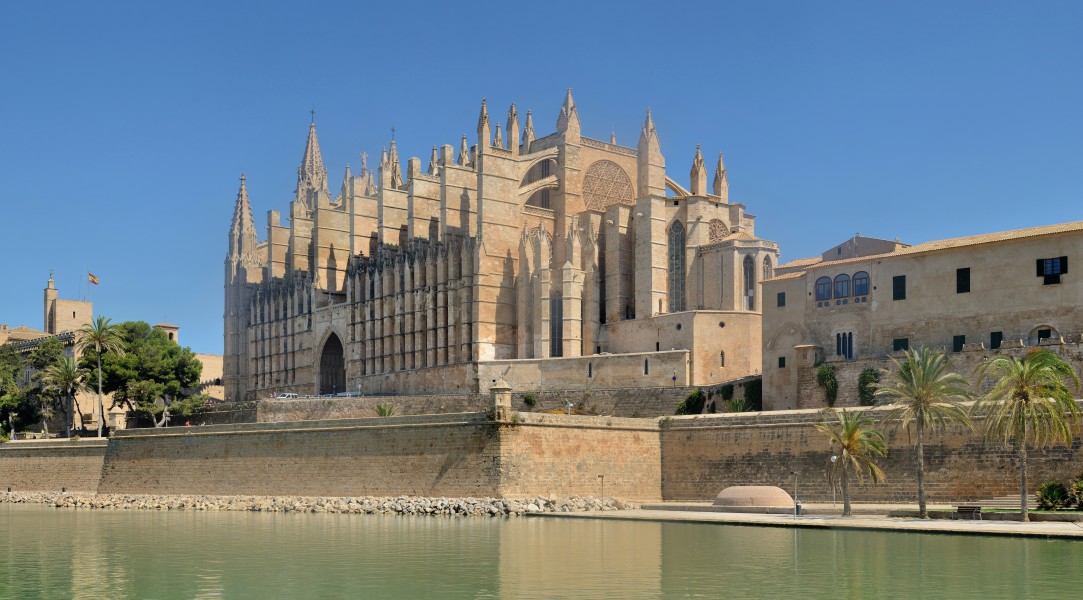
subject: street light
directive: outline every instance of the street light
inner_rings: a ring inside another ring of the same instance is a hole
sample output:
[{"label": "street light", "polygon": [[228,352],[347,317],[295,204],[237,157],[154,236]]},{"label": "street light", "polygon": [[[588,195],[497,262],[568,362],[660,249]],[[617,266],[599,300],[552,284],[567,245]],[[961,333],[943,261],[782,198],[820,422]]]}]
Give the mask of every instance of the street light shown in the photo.
[{"label": "street light", "polygon": [[836,488],[834,480],[834,469],[838,456],[833,454],[830,458],[832,465],[831,480],[833,499],[833,505],[837,504],[836,495]]},{"label": "street light", "polygon": [[793,475],[795,480],[794,489],[794,518],[796,519],[798,515],[799,511],[798,492],[798,473],[795,471],[791,471],[790,475]]}]

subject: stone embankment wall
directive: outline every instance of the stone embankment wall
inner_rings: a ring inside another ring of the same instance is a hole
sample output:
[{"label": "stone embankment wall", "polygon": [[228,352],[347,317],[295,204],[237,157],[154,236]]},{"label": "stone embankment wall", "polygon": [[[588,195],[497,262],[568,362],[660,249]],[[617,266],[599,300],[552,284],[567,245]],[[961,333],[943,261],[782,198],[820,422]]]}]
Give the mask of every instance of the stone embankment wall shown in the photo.
[{"label": "stone embankment wall", "polygon": [[525,497],[539,494],[567,496],[599,495],[604,482],[606,495],[632,500],[659,500],[661,475],[658,430],[652,421],[558,415],[523,415],[509,422],[493,423],[482,413],[285,423],[273,423],[122,431],[110,440],[97,492],[116,494],[296,495],[307,496],[361,496],[400,495],[440,497]]},{"label": "stone embankment wall", "polygon": [[[259,422],[282,423],[296,421],[369,418],[376,416],[375,405],[387,403],[395,405],[397,415],[424,415],[469,412],[482,412],[491,408],[491,400],[488,394],[374,396],[325,398],[271,399],[259,400],[254,420]],[[574,408],[612,417],[643,418],[673,415],[679,403],[687,397],[693,387],[670,386],[661,388],[518,391],[513,394],[513,409],[523,413],[540,412],[565,409],[569,401]],[[724,408],[719,391],[723,385],[702,388],[711,394],[711,400],[717,400],[717,409],[721,412]],[[743,383],[736,382],[733,396],[740,397],[743,393]],[[525,398],[529,395],[534,398],[534,406],[528,405]]]},{"label": "stone embankment wall", "polygon": [[423,417],[392,417],[379,419],[317,421],[283,424],[268,423],[198,427],[176,427],[165,430],[130,430],[119,432],[110,442],[98,491],[102,493],[248,495],[354,496],[372,495],[495,496],[498,491],[496,429],[477,413]]},{"label": "stone embankment wall", "polygon": [[[831,501],[833,480],[830,459],[832,452],[825,435],[815,429],[815,423],[836,417],[819,411],[798,410],[736,415],[716,415],[697,417],[676,417],[662,420],[662,495],[667,501],[708,500],[730,485],[776,485],[793,493],[796,475],[799,499],[810,501]],[[927,434],[925,459],[927,496],[930,501],[964,501],[1019,494],[1019,469],[1012,449],[986,443],[981,434],[985,421],[977,420],[974,431],[956,429],[940,434]],[[916,501],[916,461],[912,432],[878,424],[886,436],[889,455],[879,461],[888,478],[885,484],[858,484],[851,478],[851,494],[854,501],[909,502]],[[1034,490],[1040,482],[1051,479],[1068,480],[1083,471],[1082,432],[1077,429],[1072,447],[1057,446],[1029,452],[1029,487]],[[877,418],[886,413],[882,408],[866,409]]]},{"label": "stone embankment wall", "polygon": [[0,444],[0,491],[14,490],[23,491],[58,491],[65,489],[70,492],[93,492],[97,490],[107,445],[107,440],[91,439],[23,441]]}]

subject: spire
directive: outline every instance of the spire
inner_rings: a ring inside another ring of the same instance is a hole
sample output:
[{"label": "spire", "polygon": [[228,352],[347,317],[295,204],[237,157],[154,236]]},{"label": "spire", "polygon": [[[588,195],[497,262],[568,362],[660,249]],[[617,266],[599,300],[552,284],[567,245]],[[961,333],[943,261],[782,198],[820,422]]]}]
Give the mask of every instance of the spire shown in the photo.
[{"label": "spire", "polygon": [[229,236],[229,257],[238,258],[255,251],[257,242],[257,236],[246,186],[246,176],[242,173],[240,177],[240,186],[237,197],[234,214]]},{"label": "spire", "polygon": [[386,167],[389,165],[388,158],[387,147],[383,147],[381,154],[380,167]]},{"label": "spire", "polygon": [[393,136],[391,141],[389,158],[390,164],[391,186],[395,189],[401,189],[403,186],[403,181],[401,168],[397,150],[396,142]]},{"label": "spire", "polygon": [[644,124],[643,124],[640,138],[638,144],[641,156],[645,153],[651,153],[661,155],[656,127],[653,121],[651,109],[648,108]]},{"label": "spire", "polygon": [[496,124],[495,138],[493,144],[494,147],[503,149],[503,139],[501,131],[501,127],[499,123]]},{"label": "spire", "polygon": [[487,100],[483,98],[477,127],[478,141],[478,148],[479,154],[489,145],[491,137],[490,132],[490,125],[487,107]]},{"label": "spire", "polygon": [[649,138],[656,135],[656,128],[652,118],[652,113],[650,108],[648,107],[645,122],[642,129],[641,138]]},{"label": "spire", "polygon": [[722,152],[720,152],[713,183],[713,191],[714,195],[721,197],[724,201],[728,202],[728,181],[724,164]]},{"label": "spire", "polygon": [[512,103],[509,108],[506,131],[508,138],[508,148],[518,155],[519,147],[520,128],[516,104]]},{"label": "spire", "polygon": [[460,166],[466,166],[469,164],[470,154],[468,147],[466,134],[463,134],[462,138],[461,145],[457,161]]},{"label": "spire", "polygon": [[377,192],[375,183],[375,179],[371,170],[366,177],[366,182],[364,194],[368,197],[372,197],[376,196]]},{"label": "spire", "polygon": [[428,169],[428,173],[431,175],[435,175],[437,173],[439,166],[439,160],[438,155],[437,146],[433,145],[432,152]]},{"label": "spire", "polygon": [[700,146],[697,144],[696,154],[694,158],[690,174],[691,192],[692,195],[701,196],[706,194],[706,176],[705,165]]},{"label": "spire", "polygon": [[578,132],[579,128],[579,119],[575,103],[571,92],[571,88],[567,88],[564,102],[561,108],[557,123],[557,132],[565,132],[571,130]]},{"label": "spire", "polygon": [[313,111],[313,117],[311,122],[301,165],[298,170],[298,189],[327,190],[327,172],[323,164],[316,131]]},{"label": "spire", "polygon": [[611,130],[611,134],[609,143],[613,145],[617,145],[616,144],[615,130]]},{"label": "spire", "polygon": [[361,156],[361,171],[360,176],[364,176],[368,174],[367,159],[367,153],[362,151]]},{"label": "spire", "polygon": [[341,185],[340,196],[341,201],[345,202],[350,195],[351,183],[351,173],[349,163],[347,163],[345,167],[344,177]]},{"label": "spire", "polygon": [[522,142],[524,146],[524,151],[529,153],[532,142],[536,139],[534,129],[532,115],[531,111],[528,108],[524,129]]}]

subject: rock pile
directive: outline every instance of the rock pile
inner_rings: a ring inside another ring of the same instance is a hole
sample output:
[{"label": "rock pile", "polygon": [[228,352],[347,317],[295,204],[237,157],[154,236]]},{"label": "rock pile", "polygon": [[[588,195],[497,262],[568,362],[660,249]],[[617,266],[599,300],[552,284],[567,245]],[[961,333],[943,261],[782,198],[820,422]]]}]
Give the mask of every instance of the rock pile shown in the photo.
[{"label": "rock pile", "polygon": [[0,493],[0,502],[12,503],[45,504],[60,508],[115,509],[128,510],[182,510],[369,514],[468,516],[518,516],[530,513],[548,513],[625,510],[638,508],[637,505],[609,497],[538,497],[522,499],[482,498],[437,498],[404,496],[392,497],[329,497],[259,496],[161,495],[135,495],[41,492]]}]

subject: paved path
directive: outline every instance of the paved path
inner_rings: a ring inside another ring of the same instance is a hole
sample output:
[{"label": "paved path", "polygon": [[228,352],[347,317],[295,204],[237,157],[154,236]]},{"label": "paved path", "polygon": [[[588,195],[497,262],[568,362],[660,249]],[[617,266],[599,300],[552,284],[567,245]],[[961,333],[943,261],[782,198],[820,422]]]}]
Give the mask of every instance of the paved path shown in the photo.
[{"label": "paved path", "polygon": [[1060,538],[1083,540],[1083,522],[1033,522],[949,520],[933,519],[922,520],[871,515],[861,515],[850,517],[819,515],[801,516],[711,512],[696,512],[683,507],[678,510],[666,510],[648,509],[602,512],[558,513],[533,513],[530,517],[626,520],[784,527],[794,527],[938,533]]}]

